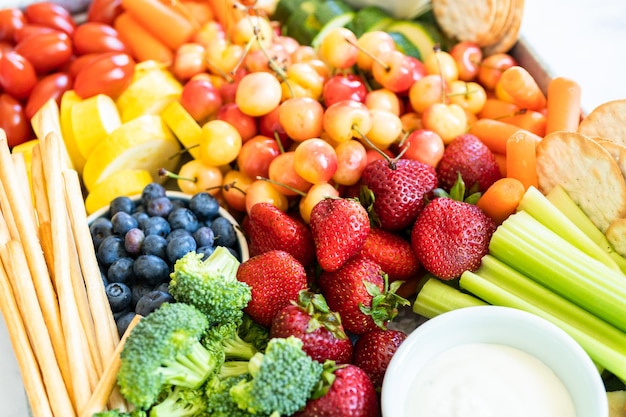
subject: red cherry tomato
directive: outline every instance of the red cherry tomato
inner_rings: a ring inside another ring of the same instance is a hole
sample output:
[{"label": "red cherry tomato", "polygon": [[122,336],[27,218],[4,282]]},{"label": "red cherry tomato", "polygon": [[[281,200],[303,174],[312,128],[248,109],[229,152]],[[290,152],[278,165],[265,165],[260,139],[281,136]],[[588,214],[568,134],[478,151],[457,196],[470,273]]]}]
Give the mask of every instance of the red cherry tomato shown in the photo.
[{"label": "red cherry tomato", "polygon": [[0,87],[7,93],[19,100],[27,98],[37,82],[37,75],[34,67],[31,62],[15,51],[6,51],[0,58]]},{"label": "red cherry tomato", "polygon": [[112,52],[108,53],[104,53],[99,57],[79,71],[75,79],[74,86],[75,93],[84,99],[99,94],[105,94],[115,99],[126,89],[131,82],[134,73],[135,63],[134,59],[130,55],[123,53]]},{"label": "red cherry tomato", "polygon": [[130,53],[129,49],[119,36],[117,30],[107,24],[96,22],[87,22],[78,26],[74,32],[73,39],[75,52],[80,55],[91,53],[110,52],[119,52]]},{"label": "red cherry tomato", "polygon": [[115,18],[121,14],[123,10],[121,0],[93,0],[90,5],[87,14],[87,21],[92,22],[98,22],[113,25]]},{"label": "red cherry tomato", "polygon": [[15,46],[15,51],[22,55],[31,62],[38,74],[45,74],[57,69],[69,62],[73,55],[73,48],[71,39],[66,33],[59,31],[55,31],[50,33],[42,33],[30,36],[24,39]]},{"label": "red cherry tomato", "polygon": [[72,79],[68,73],[62,72],[57,72],[45,76],[41,78],[29,96],[25,109],[25,115],[30,121],[40,107],[49,100],[54,99],[59,105],[61,97],[65,91],[72,89]]},{"label": "red cherry tomato", "polygon": [[14,43],[16,44],[22,41],[28,37],[45,33],[55,33],[59,31],[57,29],[39,24],[28,23],[17,29],[14,33]]},{"label": "red cherry tomato", "polygon": [[102,55],[102,53],[90,53],[75,57],[69,64],[68,69],[72,77],[75,79],[77,75],[82,69],[91,64],[91,63]]},{"label": "red cherry tomato", "polygon": [[34,136],[29,120],[26,118],[23,106],[20,102],[6,93],[2,93],[0,96],[0,129],[4,130],[7,137],[9,147],[15,146],[28,140]]},{"label": "red cherry tomato", "polygon": [[45,1],[43,2],[33,3],[29,5],[23,10],[27,21],[31,23],[39,24],[57,29],[71,35],[75,29],[76,23],[69,11],[60,5],[49,1]]},{"label": "red cherry tomato", "polygon": [[0,9],[0,41],[13,41],[14,33],[22,27],[27,23],[24,14],[20,9],[14,8],[10,8],[6,9]]}]

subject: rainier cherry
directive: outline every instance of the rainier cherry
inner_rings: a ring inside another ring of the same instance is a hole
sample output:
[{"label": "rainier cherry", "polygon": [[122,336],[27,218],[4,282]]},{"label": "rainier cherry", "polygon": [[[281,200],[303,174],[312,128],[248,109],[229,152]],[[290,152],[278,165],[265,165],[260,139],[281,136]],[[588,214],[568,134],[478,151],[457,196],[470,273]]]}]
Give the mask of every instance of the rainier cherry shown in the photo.
[{"label": "rainier cherry", "polygon": [[266,72],[256,72],[247,74],[240,80],[236,91],[235,100],[241,111],[246,114],[254,117],[263,115],[268,113],[280,104],[282,94],[280,82],[274,75]]},{"label": "rainier cherry", "polygon": [[235,127],[241,136],[243,142],[245,142],[256,135],[258,132],[257,121],[255,117],[246,114],[242,112],[237,104],[233,102],[223,104],[214,115],[216,119],[225,121]]},{"label": "rainier cherry", "polygon": [[399,115],[403,113],[403,104],[397,94],[392,91],[385,88],[380,88],[368,92],[364,104],[370,109],[376,109],[385,110],[394,114]]},{"label": "rainier cherry", "polygon": [[323,124],[323,116],[324,110],[320,102],[309,97],[295,97],[282,102],[279,106],[279,111],[278,115],[280,124],[291,139],[300,142],[312,138],[319,137],[322,132]]},{"label": "rainier cherry", "polygon": [[268,181],[261,179],[257,179],[248,185],[246,192],[246,212],[249,213],[253,205],[260,202],[266,202],[272,204],[282,211],[287,211],[288,207],[288,199],[284,194],[280,192]]},{"label": "rainier cherry", "polygon": [[356,66],[363,71],[370,72],[374,61],[374,57],[380,53],[396,50],[396,45],[394,40],[389,33],[382,31],[369,31],[360,36],[357,41],[358,51]]},{"label": "rainier cherry", "polygon": [[357,58],[359,51],[356,45],[357,41],[356,35],[349,29],[342,27],[331,29],[323,38],[319,46],[319,54],[323,61],[332,67],[342,69],[346,69],[351,67],[356,64]]},{"label": "rainier cherry", "polygon": [[477,77],[483,56],[481,48],[476,43],[469,41],[460,41],[452,46],[449,53],[453,57],[457,64],[458,70],[458,78],[463,81],[472,81]]},{"label": "rainier cherry", "polygon": [[246,209],[246,193],[249,186],[253,181],[250,177],[235,169],[232,169],[223,174],[221,194],[224,200],[228,205],[228,207],[240,212],[244,212]]},{"label": "rainier cherry", "polygon": [[403,142],[400,147],[400,151],[403,151],[402,158],[411,159],[416,160],[434,167],[436,167],[440,160],[442,159],[445,147],[443,140],[438,134],[433,131],[424,129],[419,129],[411,132]]},{"label": "rainier cherry", "polygon": [[417,77],[415,73],[418,69],[412,61],[411,57],[399,51],[398,50],[381,52],[376,55],[376,59],[372,65],[372,76],[380,85],[394,92],[398,93],[408,91],[411,86],[415,81]]},{"label": "rainier cherry", "polygon": [[337,169],[337,156],[335,150],[329,143],[322,139],[318,138],[312,138],[299,143],[294,152],[294,168],[297,174],[312,184],[327,182],[332,178]]},{"label": "rainier cherry", "polygon": [[195,77],[185,83],[181,92],[180,101],[182,105],[197,122],[202,123],[207,120],[209,116],[214,115],[223,104],[221,95],[219,89],[212,83],[208,77]]},{"label": "rainier cherry", "polygon": [[199,145],[199,158],[203,163],[213,166],[220,166],[228,164],[232,162],[237,158],[242,146],[241,134],[229,123],[224,121],[215,119],[204,124],[201,129],[201,133]]},{"label": "rainier cherry", "polygon": [[280,153],[278,145],[275,139],[261,135],[257,135],[244,143],[237,157],[237,166],[241,172],[251,178],[262,177],[268,177],[269,173],[269,167],[273,159],[277,157]]},{"label": "rainier cherry", "polygon": [[362,77],[351,73],[347,74],[337,74],[333,76],[325,82],[322,93],[322,97],[325,105],[329,106],[338,101],[349,99],[357,101],[364,102],[368,92]]},{"label": "rainier cherry", "polygon": [[372,120],[370,111],[363,103],[352,100],[343,100],[333,104],[326,109],[323,119],[323,126],[325,131],[334,142],[343,142],[348,140],[368,133],[372,126]]}]

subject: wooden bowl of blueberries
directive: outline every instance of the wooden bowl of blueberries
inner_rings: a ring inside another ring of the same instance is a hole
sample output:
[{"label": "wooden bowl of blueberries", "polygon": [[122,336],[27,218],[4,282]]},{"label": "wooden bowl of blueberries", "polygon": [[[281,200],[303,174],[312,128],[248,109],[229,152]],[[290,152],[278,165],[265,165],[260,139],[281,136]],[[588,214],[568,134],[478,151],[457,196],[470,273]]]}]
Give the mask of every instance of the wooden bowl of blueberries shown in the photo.
[{"label": "wooden bowl of blueberries", "polygon": [[174,301],[168,290],[171,271],[176,261],[190,251],[201,253],[208,257],[218,245],[226,247],[242,262],[249,258],[247,242],[235,218],[208,192],[201,192],[193,195],[168,190],[158,182],[149,183],[137,196],[119,196],[112,200],[109,205],[91,214],[87,219],[107,296],[116,322],[118,333],[122,335],[135,314],[145,316],[165,302]]}]

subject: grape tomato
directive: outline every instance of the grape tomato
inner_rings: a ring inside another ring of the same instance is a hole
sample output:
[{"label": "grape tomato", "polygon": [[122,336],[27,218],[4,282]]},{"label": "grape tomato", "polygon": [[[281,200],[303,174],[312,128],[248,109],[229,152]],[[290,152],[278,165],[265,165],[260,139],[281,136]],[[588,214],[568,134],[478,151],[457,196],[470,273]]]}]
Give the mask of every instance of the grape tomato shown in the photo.
[{"label": "grape tomato", "polygon": [[13,43],[16,44],[31,36],[47,33],[58,32],[57,29],[39,24],[27,23],[21,27],[14,32]]},{"label": "grape tomato", "polygon": [[99,94],[105,94],[115,99],[130,85],[133,77],[135,65],[135,61],[130,55],[123,53],[111,52],[102,54],[80,70],[76,76],[74,83],[74,90],[83,99]]},{"label": "grape tomato", "polygon": [[31,62],[15,51],[5,51],[0,58],[0,87],[7,93],[19,100],[25,99],[30,93],[37,82],[37,75],[34,67]]},{"label": "grape tomato", "polygon": [[23,12],[19,9],[15,8],[10,8],[6,9],[0,9],[0,41],[13,42],[15,32],[22,28],[27,22]]},{"label": "grape tomato", "polygon": [[33,135],[29,122],[25,115],[23,106],[20,102],[8,94],[6,93],[0,93],[0,129],[4,130],[7,137],[9,147],[13,147],[30,139]]},{"label": "grape tomato", "polygon": [[35,114],[48,100],[53,99],[59,104],[63,93],[71,89],[72,87],[72,79],[68,72],[57,72],[45,76],[41,78],[32,91],[28,99],[25,109],[25,115],[30,120]]},{"label": "grape tomato", "polygon": [[86,22],[76,27],[73,36],[73,40],[75,52],[79,55],[91,53],[112,52],[119,52],[130,53],[129,49],[119,36],[117,30],[108,24],[96,22]]},{"label": "grape tomato", "polygon": [[51,27],[71,35],[75,29],[77,25],[69,11],[60,5],[49,1],[42,2],[29,4],[24,10],[24,13],[27,21],[29,22]]},{"label": "grape tomato", "polygon": [[15,51],[19,53],[31,62],[38,74],[45,74],[57,69],[66,64],[70,61],[73,55],[73,47],[71,39],[66,33],[56,30],[48,33],[41,33],[27,37],[20,42],[15,47]]},{"label": "grape tomato", "polygon": [[123,10],[121,0],[93,0],[90,5],[87,12],[87,21],[92,22],[98,22],[113,25],[114,22],[117,16],[121,14]]}]

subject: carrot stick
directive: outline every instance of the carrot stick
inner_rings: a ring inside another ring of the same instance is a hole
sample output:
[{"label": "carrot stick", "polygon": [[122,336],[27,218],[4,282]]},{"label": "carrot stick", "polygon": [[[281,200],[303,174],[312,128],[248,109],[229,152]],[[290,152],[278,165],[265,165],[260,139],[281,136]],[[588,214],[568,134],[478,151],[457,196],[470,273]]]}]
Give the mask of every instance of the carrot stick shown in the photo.
[{"label": "carrot stick", "polygon": [[558,77],[550,80],[548,85],[547,98],[547,120],[546,133],[549,133],[560,130],[569,131],[577,131],[581,115],[581,87],[577,82],[563,77]]},{"label": "carrot stick", "polygon": [[473,134],[483,141],[493,152],[497,153],[506,154],[506,144],[509,137],[521,129],[514,125],[497,120],[489,119],[479,119],[470,126],[469,133]]},{"label": "carrot stick", "polygon": [[9,336],[22,378],[26,394],[29,402],[33,417],[53,417],[52,410],[37,360],[30,343],[24,322],[20,314],[18,303],[11,287],[8,273],[0,261],[0,293],[3,295],[0,298],[0,309],[5,321]]},{"label": "carrot stick", "polygon": [[233,26],[239,21],[243,15],[236,7],[233,0],[209,0],[209,5],[212,9],[215,20],[221,24],[227,34],[230,34]]},{"label": "carrot stick", "polygon": [[203,25],[209,22],[214,21],[214,16],[213,11],[208,3],[204,1],[192,0],[184,0],[177,3],[179,10],[182,15],[187,17],[187,19],[196,21],[199,26]]},{"label": "carrot stick", "polygon": [[134,57],[139,61],[153,60],[159,62],[169,64],[173,61],[174,51],[154,36],[138,23],[135,18],[128,13],[123,12],[114,20],[114,27],[118,32],[119,36],[130,49]]},{"label": "carrot stick", "polygon": [[531,110],[523,110],[512,116],[499,119],[501,121],[514,125],[531,132],[541,137],[545,136],[546,132],[547,117],[544,113]]},{"label": "carrot stick", "polygon": [[536,156],[536,145],[541,141],[541,137],[525,131],[518,131],[507,140],[507,157],[506,161],[507,167],[507,177],[519,179],[527,190],[530,186],[538,187],[537,179]]},{"label": "carrot stick", "polygon": [[477,202],[477,206],[483,210],[498,225],[515,212],[525,192],[524,186],[518,179],[509,177],[504,177],[495,182],[485,191]]},{"label": "carrot stick", "polygon": [[499,153],[494,153],[494,156],[502,177],[506,177],[506,155]]},{"label": "carrot stick", "polygon": [[478,119],[486,118],[491,119],[495,119],[499,120],[517,114],[520,110],[518,106],[513,103],[508,102],[497,98],[488,98],[485,102],[484,106],[478,114]]},{"label": "carrot stick", "polygon": [[169,2],[163,2],[159,0],[122,0],[121,4],[124,10],[128,13],[141,25],[156,38],[172,50],[176,50],[181,45],[189,40],[198,28],[197,22],[191,21],[184,16]]},{"label": "carrot stick", "polygon": [[545,94],[541,90],[533,76],[524,68],[520,66],[513,66],[506,69],[502,74],[498,82],[504,92],[510,96],[512,102],[522,108],[533,110],[538,110],[546,106],[546,99]]}]

